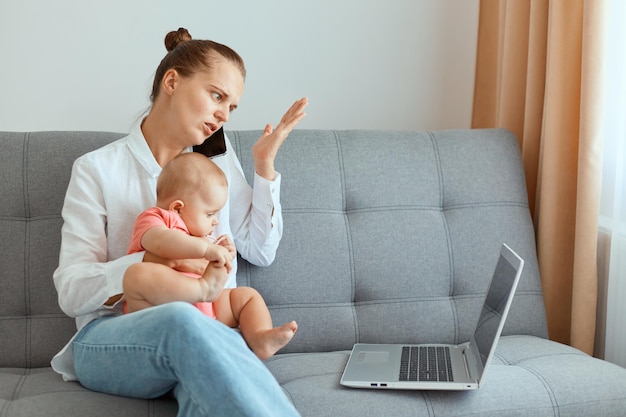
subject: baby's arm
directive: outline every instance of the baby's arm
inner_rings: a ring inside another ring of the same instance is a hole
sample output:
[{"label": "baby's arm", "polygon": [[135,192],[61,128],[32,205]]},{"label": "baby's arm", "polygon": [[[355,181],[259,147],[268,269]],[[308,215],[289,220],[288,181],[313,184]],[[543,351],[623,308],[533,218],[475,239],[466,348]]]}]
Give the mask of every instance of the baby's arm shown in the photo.
[{"label": "baby's arm", "polygon": [[222,266],[229,265],[232,258],[227,248],[214,244],[203,238],[191,236],[179,230],[170,229],[165,226],[155,226],[146,231],[141,238],[141,245],[146,251],[150,252],[159,257],[169,259],[193,259],[204,258],[212,262],[216,262],[216,266]]}]

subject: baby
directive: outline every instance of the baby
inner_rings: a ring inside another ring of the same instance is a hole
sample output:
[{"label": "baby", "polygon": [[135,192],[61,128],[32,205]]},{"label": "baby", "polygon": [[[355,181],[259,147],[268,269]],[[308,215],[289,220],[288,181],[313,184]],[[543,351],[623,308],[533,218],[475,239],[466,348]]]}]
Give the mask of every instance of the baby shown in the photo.
[{"label": "baby", "polygon": [[208,264],[202,275],[182,273],[162,264],[147,262],[135,264],[128,268],[124,276],[125,311],[129,313],[169,302],[180,301],[191,302],[205,314],[233,328],[239,328],[244,338],[254,353],[261,359],[268,359],[288,343],[297,331],[297,324],[294,320],[279,327],[273,327],[271,316],[262,296],[253,288],[245,287],[222,289],[229,276],[236,253],[235,245],[229,236],[223,235],[213,239],[211,235],[218,222],[218,214],[228,199],[228,186],[226,177],[219,167],[205,156],[192,152],[179,155],[166,165],[157,181],[157,206],[146,210],[138,216],[132,235],[129,253],[145,251],[164,259],[181,260],[205,258]]}]

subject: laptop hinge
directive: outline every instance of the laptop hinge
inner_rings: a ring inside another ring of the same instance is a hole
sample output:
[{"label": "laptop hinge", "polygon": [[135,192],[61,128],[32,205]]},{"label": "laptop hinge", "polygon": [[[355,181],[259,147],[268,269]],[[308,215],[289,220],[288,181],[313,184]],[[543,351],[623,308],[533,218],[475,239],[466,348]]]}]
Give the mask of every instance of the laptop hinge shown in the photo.
[{"label": "laptop hinge", "polygon": [[468,350],[466,346],[463,350],[463,354],[462,354],[464,365],[466,372],[467,379],[469,380],[471,379],[470,374],[469,365],[467,357],[467,352]]}]

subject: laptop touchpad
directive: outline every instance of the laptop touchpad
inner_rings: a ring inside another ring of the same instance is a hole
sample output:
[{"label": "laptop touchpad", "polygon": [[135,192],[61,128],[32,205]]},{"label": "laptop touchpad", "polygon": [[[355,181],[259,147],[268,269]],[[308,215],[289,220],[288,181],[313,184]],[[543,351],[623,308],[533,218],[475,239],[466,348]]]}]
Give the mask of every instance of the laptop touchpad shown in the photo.
[{"label": "laptop touchpad", "polygon": [[367,351],[369,352],[360,352],[357,358],[358,362],[369,363],[384,363],[388,362],[389,358],[389,352]]}]

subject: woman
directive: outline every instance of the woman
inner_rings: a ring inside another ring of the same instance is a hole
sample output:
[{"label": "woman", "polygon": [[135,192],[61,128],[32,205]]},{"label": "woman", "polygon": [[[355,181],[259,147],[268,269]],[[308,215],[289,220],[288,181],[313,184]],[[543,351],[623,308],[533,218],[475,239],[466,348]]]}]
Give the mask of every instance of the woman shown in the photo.
[{"label": "woman", "polygon": [[[183,272],[202,273],[207,261],[191,260],[177,262],[160,259],[149,253],[126,255],[133,223],[140,212],[155,203],[156,180],[163,166],[177,155],[201,144],[222,127],[237,106],[244,87],[245,69],[241,58],[228,47],[210,41],[194,40],[183,28],[166,36],[167,54],[156,70],[151,98],[153,106],[142,122],[133,128],[128,136],[79,158],[74,165],[62,212],[64,221],[59,266],[54,275],[60,306],[66,314],[76,318],[78,333],[52,361],[53,368],[67,380],[77,380],[87,388],[105,393],[141,398],[154,398],[173,390],[179,404],[179,416],[227,415],[231,416],[298,415],[269,372],[244,343],[240,335],[215,320],[208,318],[190,304],[181,302],[167,304],[122,316],[122,280],[125,270],[134,263],[149,261],[161,263]],[[279,200],[280,176],[274,169],[274,159],[281,144],[304,115],[307,99],[294,102],[274,131],[269,124],[253,149],[256,174],[252,190],[248,185],[230,143],[226,139],[226,152],[212,159],[225,172],[229,185],[229,200],[221,212],[215,233],[231,235],[238,251],[245,259],[258,265],[269,265],[273,260],[282,232],[282,218]],[[236,263],[225,286],[235,287]]]}]

